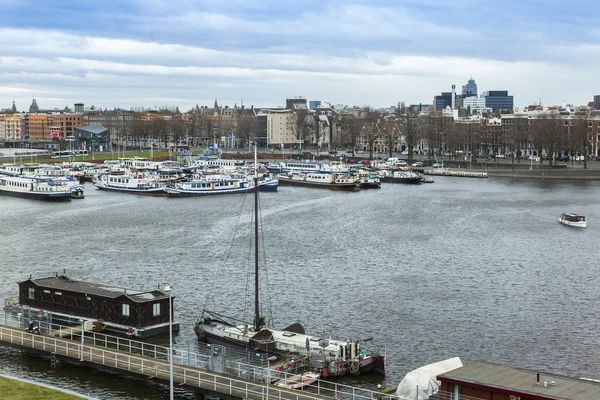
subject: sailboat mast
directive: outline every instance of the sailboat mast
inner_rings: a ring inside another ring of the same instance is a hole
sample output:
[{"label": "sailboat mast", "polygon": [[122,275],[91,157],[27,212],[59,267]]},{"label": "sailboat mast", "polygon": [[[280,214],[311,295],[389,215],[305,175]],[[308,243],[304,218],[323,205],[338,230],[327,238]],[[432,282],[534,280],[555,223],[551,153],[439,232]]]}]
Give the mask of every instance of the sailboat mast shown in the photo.
[{"label": "sailboat mast", "polygon": [[255,169],[254,174],[254,232],[255,238],[254,242],[255,262],[255,301],[254,324],[255,331],[258,331],[261,327],[259,307],[259,255],[258,234],[259,236],[258,221],[259,214],[258,211],[258,183],[257,160],[257,147],[255,141],[254,164]]}]

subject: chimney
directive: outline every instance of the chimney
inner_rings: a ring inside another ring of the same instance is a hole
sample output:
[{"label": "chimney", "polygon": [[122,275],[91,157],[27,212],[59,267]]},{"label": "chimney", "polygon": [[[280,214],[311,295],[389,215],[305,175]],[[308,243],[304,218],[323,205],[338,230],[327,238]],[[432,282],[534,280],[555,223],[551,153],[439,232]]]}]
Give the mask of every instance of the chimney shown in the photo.
[{"label": "chimney", "polygon": [[455,92],[456,86],[454,83],[452,86],[452,92],[451,107],[454,111],[455,107]]}]

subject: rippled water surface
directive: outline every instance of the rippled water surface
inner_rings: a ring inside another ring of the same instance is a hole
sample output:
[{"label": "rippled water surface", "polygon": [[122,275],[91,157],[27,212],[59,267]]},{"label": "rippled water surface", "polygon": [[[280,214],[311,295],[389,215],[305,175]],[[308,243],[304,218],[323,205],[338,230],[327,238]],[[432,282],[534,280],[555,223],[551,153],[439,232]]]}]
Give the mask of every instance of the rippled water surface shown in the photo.
[{"label": "rippled water surface", "polygon": [[[282,328],[292,322],[301,321],[309,333],[321,334],[326,329],[339,339],[372,337],[387,348],[387,375],[384,381],[363,377],[360,385],[396,385],[408,370],[456,355],[464,361],[486,360],[574,376],[600,378],[600,351],[597,256],[600,239],[600,187],[598,183],[517,182],[506,180],[475,180],[439,177],[434,184],[417,186],[387,184],[380,190],[347,193],[301,188],[281,187],[278,193],[260,194],[270,307],[277,327]],[[246,271],[252,269],[250,215],[252,197],[242,195],[181,199],[151,198],[97,191],[88,183],[85,200],[54,204],[0,197],[0,220],[2,236],[0,296],[16,296],[20,279],[53,275],[66,268],[67,274],[77,279],[139,289],[167,283],[174,285],[176,319],[182,324],[177,346],[185,348],[196,344],[192,326],[204,305],[213,310],[248,316],[253,312],[246,300]],[[50,370],[48,360],[0,346],[0,372],[44,381],[105,399],[158,399],[167,396],[166,388],[71,365]],[[561,211],[578,212],[587,215],[589,227],[583,231],[558,224]]]}]

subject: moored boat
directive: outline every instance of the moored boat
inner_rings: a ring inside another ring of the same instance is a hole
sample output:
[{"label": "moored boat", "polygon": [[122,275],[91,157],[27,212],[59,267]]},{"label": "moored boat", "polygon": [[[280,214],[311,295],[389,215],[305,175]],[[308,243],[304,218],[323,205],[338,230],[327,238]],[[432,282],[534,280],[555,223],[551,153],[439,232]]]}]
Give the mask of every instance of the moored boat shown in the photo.
[{"label": "moored boat", "polygon": [[156,178],[149,175],[141,174],[126,174],[120,175],[106,174],[102,174],[95,177],[93,183],[98,189],[103,190],[114,191],[133,194],[156,196],[166,196],[165,187]]},{"label": "moored boat", "polygon": [[287,378],[278,381],[274,384],[277,386],[290,389],[300,389],[306,386],[312,385],[322,376],[318,373],[312,373],[308,372],[300,374],[296,375],[293,375]]},{"label": "moored boat", "polygon": [[71,199],[72,192],[70,187],[65,184],[51,180],[41,180],[34,178],[6,176],[0,176],[0,195],[6,195],[16,197],[26,198],[38,200],[53,201],[67,201]]},{"label": "moored boat", "polygon": [[235,177],[228,175],[204,175],[187,182],[181,182],[166,188],[169,197],[189,197],[221,194],[244,193],[253,191],[254,187],[254,181],[245,177]]},{"label": "moored boat", "polygon": [[[258,186],[254,190],[254,315],[252,323],[248,322],[242,322],[235,317],[228,317],[219,313],[203,309],[200,317],[194,328],[199,341],[218,344],[240,347],[254,352],[258,351],[282,357],[289,355],[308,359],[310,363],[309,367],[318,371],[324,376],[335,376],[353,373],[360,373],[360,362],[368,354],[362,351],[359,341],[324,339],[318,336],[307,335],[302,325],[298,323],[291,324],[282,330],[272,327],[272,318],[265,319],[261,312],[259,286],[259,231]],[[384,355],[369,354],[378,359],[378,363],[382,368],[376,369],[384,375]],[[366,360],[365,365],[372,369],[370,360]],[[255,173],[255,181],[259,180]]]},{"label": "moored boat", "polygon": [[559,222],[565,225],[571,226],[574,227],[586,228],[587,226],[586,217],[582,215],[571,213],[562,213]]},{"label": "moored boat", "polygon": [[264,175],[258,179],[258,190],[261,191],[277,191],[279,183],[278,179],[273,175],[271,174],[266,174]]},{"label": "moored boat", "polygon": [[417,173],[411,171],[399,170],[393,170],[390,174],[386,174],[385,176],[381,178],[382,182],[387,183],[397,183],[414,184],[418,184],[422,182],[423,176]]},{"label": "moored boat", "polygon": [[343,174],[315,173],[292,173],[290,174],[281,174],[277,176],[279,180],[280,185],[300,186],[350,191],[358,191],[361,187],[361,183],[357,177]]}]

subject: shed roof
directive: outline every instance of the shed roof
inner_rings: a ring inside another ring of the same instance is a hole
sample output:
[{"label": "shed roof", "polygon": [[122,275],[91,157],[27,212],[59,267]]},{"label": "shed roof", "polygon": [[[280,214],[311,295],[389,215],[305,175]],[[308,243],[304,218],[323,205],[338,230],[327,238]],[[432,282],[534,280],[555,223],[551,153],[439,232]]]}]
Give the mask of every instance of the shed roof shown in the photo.
[{"label": "shed roof", "polygon": [[[540,373],[540,383],[537,385],[537,372],[530,371],[518,368],[485,362],[475,362],[437,376],[439,381],[457,381],[499,389],[504,392],[510,392],[517,395],[529,395],[540,396],[537,398],[568,400],[591,400],[600,398],[600,383],[593,381],[550,374]],[[547,382],[548,386],[544,387],[543,382]]]},{"label": "shed roof", "polygon": [[168,298],[168,294],[160,290],[143,291],[116,287],[88,282],[74,280],[65,275],[36,279],[29,279],[19,284],[29,281],[33,282],[37,287],[94,295],[114,299],[119,297],[125,295],[134,301],[140,303],[158,300],[159,299]]},{"label": "shed roof", "polygon": [[99,134],[104,132],[108,129],[99,124],[89,124],[91,125],[87,125],[76,128],[77,129],[83,131],[84,131],[95,134]]}]

